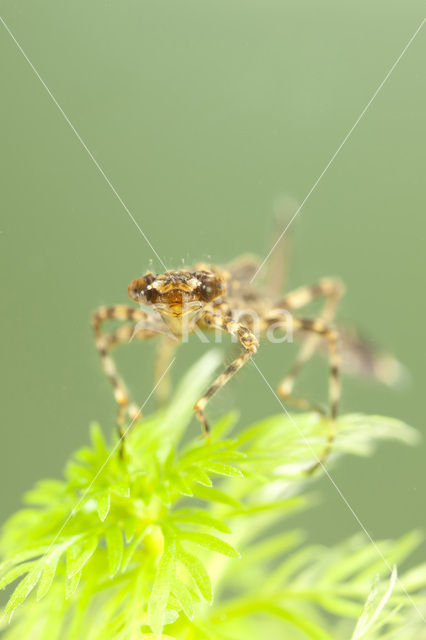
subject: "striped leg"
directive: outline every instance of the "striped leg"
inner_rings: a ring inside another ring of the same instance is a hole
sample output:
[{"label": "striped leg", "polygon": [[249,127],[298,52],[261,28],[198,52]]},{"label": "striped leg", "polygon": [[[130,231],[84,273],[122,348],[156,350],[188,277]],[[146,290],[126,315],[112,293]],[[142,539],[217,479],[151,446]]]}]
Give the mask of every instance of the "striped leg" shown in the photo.
[{"label": "striped leg", "polygon": [[[344,286],[339,280],[331,278],[326,278],[309,287],[302,287],[291,292],[275,305],[278,308],[284,308],[288,310],[293,310],[298,309],[308,304],[318,297],[326,297],[326,302],[322,311],[318,319],[326,325],[333,321],[336,311],[337,306],[344,292]],[[316,334],[311,334],[305,341],[301,349],[295,362],[288,373],[279,384],[277,391],[282,398],[289,400],[292,397],[296,404],[302,408],[308,408],[305,402],[291,395],[293,390],[296,377],[317,348],[320,342],[320,337]],[[312,409],[318,410],[318,407],[311,406]]]},{"label": "striped leg", "polygon": [[249,359],[257,350],[258,342],[254,334],[240,323],[225,317],[208,312],[199,323],[200,329],[208,329],[212,330],[219,329],[232,335],[238,338],[244,349],[241,355],[233,361],[217,379],[212,384],[203,396],[198,400],[194,406],[195,414],[202,424],[204,435],[208,436],[209,430],[209,426],[204,411],[207,404],[211,398],[219,389],[225,385],[228,381]]},{"label": "striped leg", "polygon": [[[149,339],[158,335],[152,318],[142,310],[123,305],[118,305],[109,307],[100,307],[93,316],[92,321],[95,333],[96,346],[99,352],[103,368],[113,387],[115,399],[118,405],[117,427],[120,438],[123,434],[123,426],[127,414],[133,422],[140,417],[139,410],[135,404],[129,402],[128,394],[124,384],[118,375],[114,362],[109,353],[112,348],[129,342],[133,339]],[[102,330],[102,324],[107,320],[134,321],[131,325],[122,326],[109,334],[105,334]]]},{"label": "striped leg", "polygon": [[[321,319],[305,319],[292,317],[293,329],[307,332],[319,338],[327,339],[328,345],[330,370],[329,377],[329,414],[330,424],[327,445],[320,455],[318,461],[308,470],[308,474],[312,472],[321,464],[328,454],[335,436],[333,424],[337,416],[341,390],[340,381],[340,357],[338,341],[339,337],[336,330]],[[280,321],[280,314],[278,310],[276,314],[272,313],[268,320],[269,324],[274,324]],[[287,395],[287,400],[291,401],[292,397]]]}]

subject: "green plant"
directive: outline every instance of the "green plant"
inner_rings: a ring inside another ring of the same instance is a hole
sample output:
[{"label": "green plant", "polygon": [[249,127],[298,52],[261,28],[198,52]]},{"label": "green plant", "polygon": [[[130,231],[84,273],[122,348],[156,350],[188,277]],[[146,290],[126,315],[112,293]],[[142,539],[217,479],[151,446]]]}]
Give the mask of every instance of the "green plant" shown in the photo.
[{"label": "green plant", "polygon": [[[218,353],[211,352],[192,368],[181,383],[169,407],[146,418],[128,435],[124,458],[106,442],[98,425],[92,426],[92,445],[79,450],[67,465],[64,481],[42,481],[24,497],[27,507],[13,516],[4,526],[0,547],[4,561],[0,568],[0,587],[18,583],[7,602],[1,624],[5,640],[28,638],[54,640],[137,640],[141,639],[222,640],[272,638],[328,640],[342,638],[365,639],[390,638],[396,629],[403,640],[418,636],[420,617],[408,621],[414,605],[423,606],[421,591],[426,584],[426,566],[420,566],[396,579],[395,571],[388,586],[389,568],[369,541],[359,535],[331,549],[304,543],[304,532],[292,529],[286,519],[297,511],[308,507],[314,499],[308,492],[314,481],[302,472],[312,464],[313,454],[303,438],[307,438],[317,454],[325,447],[324,424],[311,414],[297,415],[297,424],[304,437],[286,415],[279,414],[232,434],[238,416],[227,415],[214,425],[210,441],[187,433],[194,402],[218,365]],[[412,429],[393,419],[350,415],[339,418],[332,457],[346,453],[369,454],[377,440],[391,438],[410,443],[417,437]],[[419,535],[413,532],[398,542],[382,541],[377,545],[389,565],[400,564],[419,542]],[[358,624],[363,605],[373,585],[373,590]],[[411,602],[402,591],[401,582],[411,595]]]}]

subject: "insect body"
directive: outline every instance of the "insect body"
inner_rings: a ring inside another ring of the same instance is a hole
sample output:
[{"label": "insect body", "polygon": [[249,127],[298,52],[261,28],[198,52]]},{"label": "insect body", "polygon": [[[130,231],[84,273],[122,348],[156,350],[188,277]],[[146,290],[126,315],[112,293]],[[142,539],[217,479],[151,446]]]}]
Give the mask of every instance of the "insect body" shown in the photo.
[{"label": "insect body", "polygon": [[[109,352],[111,347],[128,342],[132,339],[148,339],[166,334],[180,341],[183,334],[197,329],[223,331],[232,335],[241,342],[242,352],[213,383],[193,409],[203,426],[204,432],[208,434],[209,428],[204,410],[209,400],[217,390],[225,384],[233,374],[241,368],[258,348],[258,338],[255,334],[253,325],[257,323],[261,334],[284,319],[287,323],[286,311],[298,308],[318,296],[326,296],[330,302],[336,302],[342,291],[341,285],[335,280],[324,280],[314,286],[297,290],[283,298],[274,300],[263,290],[250,285],[248,280],[258,265],[253,259],[245,258],[225,268],[203,265],[158,275],[149,272],[129,284],[128,292],[131,299],[143,306],[136,308],[121,305],[100,308],[95,314],[93,320],[97,344],[105,371],[113,386],[116,400],[119,406],[118,422],[120,433],[127,413],[134,421],[139,411],[129,400],[127,392],[117,373]],[[339,383],[339,363],[336,332],[321,318],[316,320],[293,318],[293,325],[296,330],[302,330],[328,340],[331,365],[330,398],[330,415],[335,418],[340,390]],[[312,350],[313,344],[308,350],[302,351],[296,367],[284,380],[278,389],[281,396],[309,409],[311,403],[293,398],[291,394],[295,376]],[[102,324],[106,319],[127,320],[132,322],[107,335],[102,332]],[[159,313],[148,312],[149,307]]]},{"label": "insect body", "polygon": [[[128,289],[129,296],[139,307],[120,305],[100,308],[94,315],[93,320],[97,345],[105,371],[113,386],[115,398],[119,406],[118,427],[121,435],[126,415],[135,421],[140,411],[129,399],[125,386],[118,376],[110,352],[112,347],[137,339],[143,340],[159,337],[168,355],[184,336],[195,331],[212,331],[230,333],[241,345],[241,353],[212,384],[194,406],[195,414],[202,424],[204,433],[210,432],[204,409],[210,399],[251,357],[258,350],[259,340],[272,328],[287,328],[290,314],[292,332],[304,338],[300,352],[294,364],[277,388],[279,396],[305,410],[324,411],[305,399],[293,396],[295,378],[317,347],[325,344],[328,352],[329,368],[329,417],[332,423],[337,415],[340,392],[340,378],[341,358],[339,351],[339,333],[331,324],[344,289],[340,281],[332,278],[324,279],[313,285],[297,289],[284,296],[280,295],[280,284],[275,277],[268,285],[256,286],[250,283],[259,263],[252,257],[243,257],[224,268],[205,264],[165,273],[160,275],[149,272],[130,283]],[[355,341],[349,354],[363,373],[376,374],[371,370],[377,364],[370,351]],[[324,307],[316,318],[298,317],[293,313],[317,298],[325,298]],[[102,332],[102,323],[109,319],[128,321],[125,325],[108,334]]]}]

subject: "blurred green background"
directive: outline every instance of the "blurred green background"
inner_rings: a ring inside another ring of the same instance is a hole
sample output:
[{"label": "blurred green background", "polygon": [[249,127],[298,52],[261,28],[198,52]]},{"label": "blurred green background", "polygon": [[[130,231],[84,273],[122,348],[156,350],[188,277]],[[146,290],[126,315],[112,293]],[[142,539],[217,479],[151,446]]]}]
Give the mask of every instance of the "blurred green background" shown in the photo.
[{"label": "blurred green background", "polygon": [[[3,0],[1,15],[167,265],[174,267],[199,260],[224,263],[247,251],[264,256],[268,247],[273,203],[286,194],[301,202],[422,20],[423,2],[238,0],[120,0],[63,1]],[[70,452],[87,441],[89,421],[96,419],[107,429],[112,428],[116,409],[94,347],[89,316],[98,305],[127,302],[127,283],[150,267],[154,255],[105,182],[4,27],[0,26],[2,220],[0,237],[2,261],[2,418],[0,482],[2,519],[18,507],[21,494],[39,478],[59,475]],[[424,376],[424,318],[425,230],[424,199],[426,86],[424,70],[426,29],[422,30],[300,213],[292,231],[291,286],[311,283],[326,275],[340,275],[348,288],[339,316],[358,326],[401,359],[411,373],[410,383],[400,391],[346,378],[342,409],[396,416],[425,431]],[[332,470],[336,482],[373,537],[397,536],[411,528],[424,526],[425,444],[413,449],[385,444],[372,459],[347,459]],[[216,417],[233,406],[240,406],[245,422],[279,411],[276,400],[250,365],[210,405],[209,414]],[[309,524],[312,539],[330,544],[360,528],[328,480],[321,480],[323,502],[302,519]],[[142,402],[152,387],[152,345],[139,344],[120,357],[136,399]],[[274,385],[291,362],[285,345],[265,345],[256,361]],[[326,391],[326,365],[316,361],[298,388],[309,397],[324,398]],[[195,341],[181,349],[173,374],[174,381],[206,347]]]}]

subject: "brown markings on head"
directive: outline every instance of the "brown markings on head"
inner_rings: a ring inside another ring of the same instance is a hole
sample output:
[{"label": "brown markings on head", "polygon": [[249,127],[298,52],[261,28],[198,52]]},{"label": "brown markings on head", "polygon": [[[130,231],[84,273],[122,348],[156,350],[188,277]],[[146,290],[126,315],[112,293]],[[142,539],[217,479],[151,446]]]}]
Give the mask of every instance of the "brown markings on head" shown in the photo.
[{"label": "brown markings on head", "polygon": [[158,275],[148,272],[143,276],[131,282],[128,288],[128,293],[131,299],[142,304],[157,305],[165,311],[169,310],[175,315],[181,313],[185,305],[194,305],[198,302],[200,308],[226,292],[225,278],[208,270],[191,271],[181,270],[179,271],[171,271]]},{"label": "brown markings on head", "polygon": [[155,281],[156,277],[152,272],[148,272],[143,276],[134,280],[129,284],[128,289],[128,294],[131,299],[137,302],[154,303],[157,292],[155,288],[154,290],[151,285]]}]

